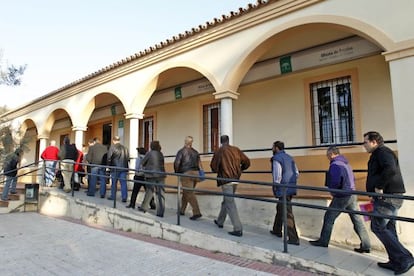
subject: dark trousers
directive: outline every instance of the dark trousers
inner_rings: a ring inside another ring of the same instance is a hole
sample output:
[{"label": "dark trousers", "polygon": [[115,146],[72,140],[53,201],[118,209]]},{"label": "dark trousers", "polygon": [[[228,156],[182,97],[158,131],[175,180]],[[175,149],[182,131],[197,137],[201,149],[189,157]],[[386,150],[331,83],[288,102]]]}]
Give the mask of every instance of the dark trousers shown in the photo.
[{"label": "dark trousers", "polygon": [[[145,177],[144,176],[140,176],[134,175],[134,183],[130,201],[130,206],[134,208],[135,208],[136,202],[137,197],[142,186],[146,192],[147,189],[147,187],[143,182],[145,181]],[[150,203],[150,205],[151,209],[155,209],[155,204],[153,196],[150,202]]]},{"label": "dark trousers", "polygon": [[[292,207],[289,203],[286,208],[287,210],[287,224],[288,236],[289,240],[294,242],[299,241],[299,239],[296,228],[295,223],[294,216],[292,211]],[[276,209],[276,213],[273,228],[274,233],[282,234],[283,218],[283,203],[281,202],[277,204]],[[287,202],[291,202],[292,196],[287,196],[286,198]],[[278,199],[281,201],[284,199],[280,198]]]}]

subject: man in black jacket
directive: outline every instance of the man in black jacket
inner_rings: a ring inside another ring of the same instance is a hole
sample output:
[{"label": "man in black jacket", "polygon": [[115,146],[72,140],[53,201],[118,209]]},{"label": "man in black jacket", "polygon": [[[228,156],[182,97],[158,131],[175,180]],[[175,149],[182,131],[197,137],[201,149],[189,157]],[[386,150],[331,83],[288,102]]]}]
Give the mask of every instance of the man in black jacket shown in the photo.
[{"label": "man in black jacket", "polygon": [[[371,131],[364,134],[364,146],[367,152],[371,154],[368,164],[368,171],[366,183],[366,188],[367,192],[373,192],[381,194],[388,194],[401,195],[405,193],[405,189],[397,158],[393,151],[384,145],[383,137],[377,132]],[[383,244],[387,252],[389,259],[387,263],[378,262],[378,266],[387,269],[393,270],[395,275],[403,274],[409,270],[414,264],[414,259],[412,255],[400,242],[398,238],[395,226],[396,222],[394,219],[389,219],[377,217],[371,217],[371,228],[374,233]],[[402,199],[377,196],[373,198],[374,212],[376,214],[392,216],[397,216],[399,208],[402,206],[403,201]]]},{"label": "man in black jacket", "polygon": [[6,158],[4,166],[4,174],[6,177],[5,183],[3,188],[3,192],[1,198],[2,201],[6,201],[8,200],[9,188],[11,188],[11,194],[16,194],[17,176],[18,165],[19,165],[23,151],[20,149],[16,149],[15,151]]},{"label": "man in black jacket", "polygon": [[129,167],[129,152],[127,148],[120,143],[120,137],[114,136],[113,140],[113,144],[110,148],[107,155],[107,164],[112,167],[111,170],[111,195],[107,198],[112,201],[116,196],[116,186],[119,179],[121,186],[121,194],[122,202],[126,202],[128,194],[127,193],[127,175]]}]

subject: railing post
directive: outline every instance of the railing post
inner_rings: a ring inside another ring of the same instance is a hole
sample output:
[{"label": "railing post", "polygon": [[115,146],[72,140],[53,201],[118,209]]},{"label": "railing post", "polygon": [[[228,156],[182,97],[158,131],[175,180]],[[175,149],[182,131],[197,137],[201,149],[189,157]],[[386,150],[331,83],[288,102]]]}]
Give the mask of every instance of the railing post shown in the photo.
[{"label": "railing post", "polygon": [[46,160],[43,160],[42,167],[42,171],[40,175],[40,182],[41,186],[45,186],[45,182],[46,166]]},{"label": "railing post", "polygon": [[180,201],[181,185],[180,178],[181,177],[177,176],[177,225],[180,225],[180,212],[181,206]]},{"label": "railing post", "polygon": [[285,186],[283,185],[282,189],[283,195],[283,233],[283,237],[284,249],[283,251],[284,253],[288,253],[287,239],[288,234],[287,225],[287,203],[286,192],[287,190]]}]

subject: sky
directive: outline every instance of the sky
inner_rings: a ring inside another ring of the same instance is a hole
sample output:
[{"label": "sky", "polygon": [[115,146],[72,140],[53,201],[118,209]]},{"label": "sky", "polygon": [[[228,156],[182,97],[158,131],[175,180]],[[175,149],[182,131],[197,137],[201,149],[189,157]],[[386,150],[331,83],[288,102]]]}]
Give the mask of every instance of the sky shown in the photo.
[{"label": "sky", "polygon": [[27,68],[23,76],[21,86],[11,87],[0,85],[0,94],[3,101],[0,105],[15,108],[51,92],[101,69],[115,62],[144,50],[174,36],[197,27],[225,15],[229,15],[231,11],[238,11],[239,7],[246,8],[249,3],[256,4],[256,0],[93,0],[2,0],[0,6],[0,60],[3,69],[7,64],[19,66],[27,64]]}]

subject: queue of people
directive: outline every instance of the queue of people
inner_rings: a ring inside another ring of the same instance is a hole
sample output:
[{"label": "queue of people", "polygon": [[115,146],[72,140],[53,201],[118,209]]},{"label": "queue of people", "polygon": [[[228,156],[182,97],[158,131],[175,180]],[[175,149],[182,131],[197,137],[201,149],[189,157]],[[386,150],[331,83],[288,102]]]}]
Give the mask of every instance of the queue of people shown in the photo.
[{"label": "queue of people", "polygon": [[[285,152],[284,141],[275,141],[272,148],[273,154],[270,160],[274,195],[278,200],[273,227],[270,233],[278,237],[287,234],[289,244],[299,245],[300,241],[296,228],[291,202],[296,193],[296,187],[299,171],[293,158]],[[243,171],[249,168],[251,160],[238,148],[229,144],[229,136],[223,134],[220,138],[221,146],[214,153],[210,165],[212,172],[217,173],[217,186],[223,190],[223,199],[219,213],[214,222],[218,228],[222,228],[228,214],[234,229],[228,234],[239,237],[244,234],[234,197],[237,187],[237,182]],[[328,247],[335,220],[343,210],[358,211],[356,195],[351,193],[355,188],[355,177],[348,161],[335,146],[330,146],[325,154],[330,162],[326,177],[326,187],[338,190],[331,193],[332,199],[329,207],[336,208],[325,212],[320,238],[309,242],[312,246]],[[152,141],[149,153],[142,148],[137,148],[138,154],[135,171],[134,186],[130,202],[127,208],[135,208],[137,196],[141,187],[145,187],[145,195],[142,203],[138,210],[144,212],[155,207],[157,216],[163,217],[165,209],[164,185],[165,175],[164,159],[159,141]],[[405,193],[405,189],[397,158],[393,151],[384,145],[383,137],[377,132],[371,131],[364,134],[364,148],[371,154],[368,164],[368,172],[366,182],[366,191],[387,195],[401,195]],[[86,161],[92,165],[88,196],[94,196],[97,175],[102,183],[103,174],[101,170],[92,166],[107,164],[118,168],[110,171],[112,183],[110,200],[114,200],[116,183],[120,180],[122,201],[127,202],[127,191],[126,184],[129,156],[128,149],[120,144],[120,138],[115,136],[108,154],[97,138],[86,155]],[[184,139],[184,147],[177,152],[174,162],[174,171],[184,175],[179,177],[183,190],[179,214],[184,216],[188,203],[192,209],[191,221],[202,217],[199,205],[194,190],[199,179],[199,172],[202,168],[199,153],[192,147],[193,139],[190,135]],[[403,246],[397,236],[395,220],[371,216],[371,229],[384,246],[389,258],[388,262],[378,262],[378,266],[394,271],[395,275],[403,274],[414,266],[414,259],[410,251]],[[69,138],[65,138],[62,149],[58,153],[59,159],[64,161],[63,165],[64,191],[70,191],[69,180],[78,153],[74,144],[70,144]],[[403,199],[374,196],[372,200],[375,214],[396,216],[403,203]],[[355,231],[361,242],[359,247],[354,249],[357,253],[370,253],[371,243],[366,229],[360,215],[349,213]],[[50,185],[56,163],[56,150],[53,141],[42,156],[49,161],[46,167],[46,186]],[[283,233],[283,194],[286,195],[287,207],[287,233]],[[101,185],[100,196],[105,197],[106,185]]]}]

